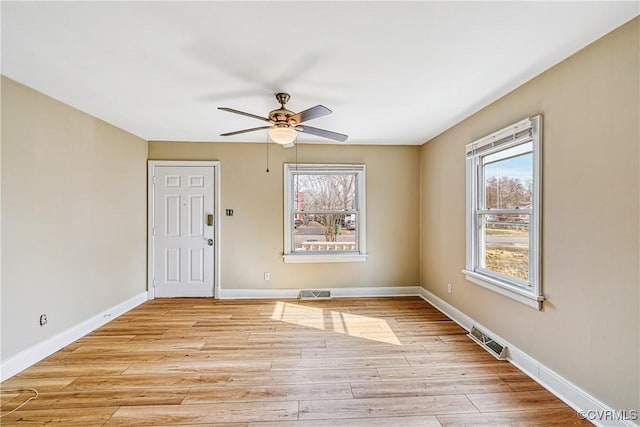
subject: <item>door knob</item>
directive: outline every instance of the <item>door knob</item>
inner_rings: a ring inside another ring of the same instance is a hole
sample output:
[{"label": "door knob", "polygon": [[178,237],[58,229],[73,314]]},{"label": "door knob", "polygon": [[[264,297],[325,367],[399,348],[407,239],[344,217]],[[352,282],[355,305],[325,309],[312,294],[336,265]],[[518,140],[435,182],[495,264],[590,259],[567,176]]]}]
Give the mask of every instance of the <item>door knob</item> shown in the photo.
[{"label": "door knob", "polygon": [[214,242],[213,239],[208,239],[207,242],[209,246],[213,246]]}]

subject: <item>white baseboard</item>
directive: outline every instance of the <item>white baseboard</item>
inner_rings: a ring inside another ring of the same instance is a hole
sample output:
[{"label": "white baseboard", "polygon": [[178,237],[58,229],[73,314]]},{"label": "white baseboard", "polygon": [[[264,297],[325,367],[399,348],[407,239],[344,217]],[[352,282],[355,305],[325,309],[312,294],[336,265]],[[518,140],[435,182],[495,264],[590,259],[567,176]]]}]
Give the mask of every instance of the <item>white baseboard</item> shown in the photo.
[{"label": "white baseboard", "polygon": [[[508,355],[507,360],[579,413],[587,415],[588,420],[598,426],[609,427],[620,426],[637,427],[639,426],[630,420],[615,420],[606,418],[615,418],[616,414],[621,415],[624,411],[617,411],[597,399],[587,392],[555,372],[485,327],[426,289],[420,288],[419,295],[430,304],[468,331],[474,325],[496,338],[498,342],[508,348]],[[627,418],[631,415],[631,411],[627,410]]]},{"label": "white baseboard", "polygon": [[144,302],[148,300],[148,295],[146,291],[128,299],[93,317],[79,324],[57,334],[31,347],[0,363],[0,373],[1,381],[5,380],[79,339],[91,332]]},{"label": "white baseboard", "polygon": [[[416,296],[420,295],[420,286],[404,286],[398,287],[390,286],[388,287],[361,287],[339,288],[316,288],[320,290],[330,290],[332,297],[371,297],[400,296]],[[220,289],[219,299],[297,299],[301,289]]]}]

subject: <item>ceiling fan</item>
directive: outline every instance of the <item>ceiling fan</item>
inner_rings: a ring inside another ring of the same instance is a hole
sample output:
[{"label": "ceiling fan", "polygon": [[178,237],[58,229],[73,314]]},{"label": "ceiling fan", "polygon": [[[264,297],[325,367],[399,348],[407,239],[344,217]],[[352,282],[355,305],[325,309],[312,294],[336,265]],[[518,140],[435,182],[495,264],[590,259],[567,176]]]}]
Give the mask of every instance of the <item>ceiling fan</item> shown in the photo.
[{"label": "ceiling fan", "polygon": [[261,130],[268,129],[269,138],[273,141],[286,147],[291,146],[295,143],[297,136],[297,132],[305,133],[337,141],[344,142],[348,137],[347,135],[305,125],[304,122],[330,114],[332,111],[322,105],[317,105],[301,112],[295,113],[285,108],[285,104],[289,101],[290,95],[286,93],[275,93],[276,100],[280,103],[280,108],[273,110],[269,113],[268,118],[237,110],[225,107],[217,107],[221,110],[250,117],[270,123],[270,125],[247,129],[222,134],[219,136],[229,136]]}]

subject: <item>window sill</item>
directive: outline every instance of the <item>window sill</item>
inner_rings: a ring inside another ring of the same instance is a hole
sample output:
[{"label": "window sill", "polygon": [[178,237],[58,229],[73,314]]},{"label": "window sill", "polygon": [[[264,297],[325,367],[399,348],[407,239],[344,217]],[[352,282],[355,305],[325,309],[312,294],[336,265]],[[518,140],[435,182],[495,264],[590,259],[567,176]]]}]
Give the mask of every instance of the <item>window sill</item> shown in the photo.
[{"label": "window sill", "polygon": [[285,254],[283,257],[285,263],[328,263],[351,262],[365,262],[367,258],[367,254],[326,254]]},{"label": "window sill", "polygon": [[542,309],[543,296],[538,296],[505,284],[500,281],[484,275],[468,270],[461,271],[464,273],[467,280],[473,283],[516,301],[539,311]]}]

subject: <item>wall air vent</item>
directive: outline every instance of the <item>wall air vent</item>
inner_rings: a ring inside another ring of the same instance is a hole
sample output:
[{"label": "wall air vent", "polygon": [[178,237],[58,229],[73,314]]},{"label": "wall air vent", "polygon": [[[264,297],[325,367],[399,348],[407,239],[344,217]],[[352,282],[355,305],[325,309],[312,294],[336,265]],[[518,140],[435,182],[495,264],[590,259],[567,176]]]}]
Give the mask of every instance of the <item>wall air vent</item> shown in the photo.
[{"label": "wall air vent", "polygon": [[474,325],[468,335],[471,339],[477,343],[495,357],[500,360],[505,360],[507,356],[507,347],[504,346],[495,341],[492,337],[488,335],[484,332],[479,329]]},{"label": "wall air vent", "polygon": [[331,292],[327,290],[301,290],[299,296],[299,300],[312,300],[327,299],[331,299]]}]

